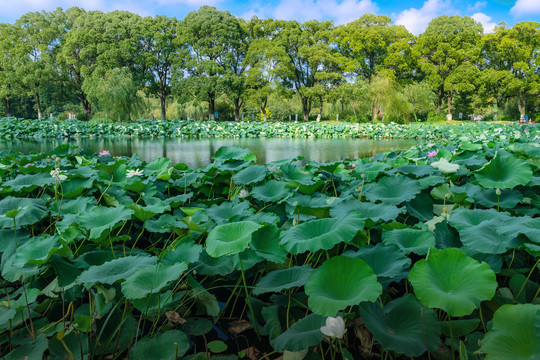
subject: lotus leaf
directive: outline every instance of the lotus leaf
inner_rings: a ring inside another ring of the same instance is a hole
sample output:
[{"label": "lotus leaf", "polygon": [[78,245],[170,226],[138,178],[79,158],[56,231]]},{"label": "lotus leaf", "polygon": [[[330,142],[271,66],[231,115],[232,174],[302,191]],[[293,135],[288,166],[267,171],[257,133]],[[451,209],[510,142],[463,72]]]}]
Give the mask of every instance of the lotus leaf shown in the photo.
[{"label": "lotus leaf", "polygon": [[158,360],[176,360],[177,356],[183,356],[189,348],[189,341],[186,335],[182,331],[176,330],[169,330],[154,337],[147,336],[136,342],[134,346],[131,348],[130,355],[133,359]]},{"label": "lotus leaf", "polygon": [[412,199],[421,192],[421,187],[419,182],[417,181],[402,175],[397,175],[390,177],[384,177],[376,183],[367,184],[364,188],[362,194],[369,200],[373,202],[380,201],[384,204],[397,205]]},{"label": "lotus leaf", "polygon": [[[14,224],[14,220],[18,229],[22,226],[35,224],[43,219],[48,215],[48,211],[43,200],[42,199],[22,198],[17,198],[9,196],[0,201],[0,228],[13,228]],[[14,218],[2,216],[13,210],[18,210],[17,214]]]},{"label": "lotus leaf", "polygon": [[55,179],[47,173],[39,173],[32,175],[22,174],[18,175],[15,179],[5,181],[2,185],[6,187],[10,187],[16,192],[20,191],[25,190],[25,192],[29,192],[39,187],[45,187],[51,185],[55,183]]},{"label": "lotus leaf", "polygon": [[272,271],[261,278],[258,282],[253,292],[253,294],[257,295],[269,292],[279,292],[285,289],[291,289],[289,288],[304,286],[308,279],[308,278],[315,270],[308,265],[297,266],[282,270]]},{"label": "lotus leaf", "polygon": [[363,321],[374,337],[385,349],[394,351],[409,357],[419,356],[428,350],[433,351],[437,349],[440,345],[440,328],[436,314],[434,310],[427,308],[423,308],[419,301],[411,294],[408,294],[391,301],[382,307],[380,303],[364,303],[360,304],[359,311]]},{"label": "lotus leaf", "polygon": [[304,350],[316,345],[322,341],[325,335],[319,329],[325,324],[325,320],[322,316],[315,314],[311,314],[306,317],[293,324],[293,325],[280,335],[270,341],[271,344],[274,349],[281,352],[285,350],[294,352]]},{"label": "lotus leaf", "polygon": [[110,231],[119,226],[122,221],[130,220],[133,211],[122,207],[114,208],[101,206],[97,206],[77,216],[77,219],[82,227],[90,230],[90,239],[98,239],[106,231]]},{"label": "lotus leaf", "polygon": [[252,161],[256,161],[256,158],[254,154],[252,154],[250,150],[240,147],[228,147],[224,146],[219,148],[213,156],[214,160],[239,160]]},{"label": "lotus leaf", "polygon": [[499,207],[505,209],[512,209],[519,203],[523,200],[523,195],[519,191],[515,190],[511,190],[505,189],[501,190],[500,196],[497,196],[495,189],[491,189],[487,190],[483,190],[474,196],[474,200],[479,204],[484,206],[488,208],[494,208]]},{"label": "lotus leaf", "polygon": [[252,165],[242,170],[233,176],[233,180],[236,185],[240,186],[251,185],[259,182],[265,179],[268,170],[266,166],[258,165]]},{"label": "lotus leaf", "polygon": [[269,180],[262,185],[253,188],[251,192],[251,196],[256,199],[265,202],[275,202],[284,198],[291,193],[289,189],[286,188],[286,183],[280,181],[274,180]]},{"label": "lotus leaf", "polygon": [[375,301],[382,292],[382,286],[377,282],[377,278],[372,269],[363,260],[344,256],[335,256],[324,262],[309,278],[305,286],[305,292],[308,296],[308,305],[313,312],[324,316],[334,316],[341,310],[349,306],[358,304],[364,301]]},{"label": "lotus leaf", "polygon": [[328,218],[309,221],[293,227],[286,231],[282,231],[280,237],[280,243],[290,254],[299,254],[308,251],[314,252],[320,250],[327,250],[342,242],[349,242],[353,239],[357,232],[363,228],[364,221],[355,214],[352,214],[343,218],[339,219]]},{"label": "lotus leaf", "polygon": [[259,229],[262,226],[252,221],[242,221],[238,222],[230,223],[219,225],[210,232],[206,241],[206,249],[208,254],[213,257],[219,257],[238,253],[247,248],[251,240],[252,233]]},{"label": "lotus leaf", "polygon": [[446,174],[452,174],[457,172],[460,167],[458,164],[454,164],[450,163],[447,159],[443,158],[436,162],[434,162],[430,165],[438,169],[441,173]]},{"label": "lotus leaf", "polygon": [[479,184],[485,188],[490,188],[511,189],[519,185],[526,185],[531,179],[533,174],[529,164],[525,161],[506,154],[498,152],[491,161],[479,170],[475,172],[475,177]]},{"label": "lotus leaf", "polygon": [[486,360],[501,359],[523,360],[536,359],[540,358],[540,305],[526,304],[519,304],[515,305],[502,305],[495,313],[493,319],[493,326],[488,332],[482,342],[480,352],[487,354]]},{"label": "lotus leaf", "polygon": [[126,297],[128,299],[138,299],[143,298],[149,294],[152,293],[158,292],[170,282],[179,279],[183,272],[188,269],[186,263],[176,263],[178,264],[171,265],[157,264],[138,269],[122,283],[122,292]]},{"label": "lotus leaf", "polygon": [[78,283],[83,283],[90,286],[96,283],[107,284],[112,284],[117,281],[127,279],[135,270],[155,264],[157,257],[139,256],[129,256],[116,259],[103,263],[102,265],[92,266],[81,274],[77,279]]},{"label": "lotus leaf", "polygon": [[494,295],[497,285],[495,274],[487,263],[481,263],[469,257],[461,250],[448,248],[434,253],[429,254],[429,258],[418,261],[410,270],[409,279],[414,288],[415,294],[423,305],[432,308],[439,308],[445,311],[451,316],[458,317],[468,315],[480,305],[481,301],[491,299]]}]

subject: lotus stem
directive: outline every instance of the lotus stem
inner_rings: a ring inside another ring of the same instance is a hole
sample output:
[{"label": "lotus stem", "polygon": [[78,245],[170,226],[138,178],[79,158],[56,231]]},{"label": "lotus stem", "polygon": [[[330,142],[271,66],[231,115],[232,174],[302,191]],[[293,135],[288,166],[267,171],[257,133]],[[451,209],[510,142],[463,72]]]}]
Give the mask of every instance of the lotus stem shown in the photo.
[{"label": "lotus stem", "polygon": [[450,335],[451,350],[452,354],[452,359],[455,360],[455,353],[453,339],[453,334],[451,322],[451,316],[448,316],[449,327]]},{"label": "lotus stem", "polygon": [[518,293],[515,297],[513,301],[514,304],[520,296],[524,289],[526,284],[530,278],[534,270],[540,262],[540,258],[539,258],[529,272],[528,275],[520,289]]},{"label": "lotus stem", "polygon": [[258,340],[261,341],[261,339],[260,335],[258,331],[258,326],[257,322],[251,302],[249,292],[247,288],[247,283],[245,277],[244,271],[243,264],[240,253],[238,253],[239,262],[241,270],[241,274],[244,285],[245,292],[246,294],[246,298],[251,314],[254,325],[253,327],[257,336]]}]

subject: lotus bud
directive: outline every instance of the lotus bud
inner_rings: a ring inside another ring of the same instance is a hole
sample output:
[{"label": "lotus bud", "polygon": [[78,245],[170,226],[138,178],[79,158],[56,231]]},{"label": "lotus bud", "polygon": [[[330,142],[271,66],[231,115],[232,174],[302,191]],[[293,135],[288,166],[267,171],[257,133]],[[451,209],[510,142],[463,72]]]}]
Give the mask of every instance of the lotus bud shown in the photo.
[{"label": "lotus bud", "polygon": [[364,181],[366,178],[366,174],[362,173],[361,176],[361,177]]},{"label": "lotus bud", "polygon": [[298,222],[296,218],[294,220],[293,218],[292,225],[294,226],[298,225]]},{"label": "lotus bud", "polygon": [[496,188],[496,192],[495,190],[497,196],[500,196],[501,195],[501,191],[500,188]]},{"label": "lotus bud", "polygon": [[326,318],[326,325],[321,327],[320,329],[323,334],[333,338],[337,338],[341,339],[346,332],[345,323],[341,316],[335,317],[337,318],[331,317]]}]

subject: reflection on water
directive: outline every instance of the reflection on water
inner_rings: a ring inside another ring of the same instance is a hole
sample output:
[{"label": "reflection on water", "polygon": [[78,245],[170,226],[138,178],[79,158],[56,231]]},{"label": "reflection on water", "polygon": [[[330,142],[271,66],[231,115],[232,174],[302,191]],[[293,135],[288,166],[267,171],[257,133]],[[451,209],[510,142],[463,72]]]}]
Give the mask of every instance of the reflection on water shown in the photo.
[{"label": "reflection on water", "polygon": [[68,141],[52,139],[30,140],[0,140],[0,150],[49,152],[57,146],[66,143],[82,148],[88,148],[96,152],[107,150],[114,156],[130,156],[134,153],[139,154],[143,160],[150,161],[159,157],[167,157],[174,163],[184,162],[192,168],[204,167],[211,162],[211,156],[222,146],[238,146],[249,148],[257,157],[259,163],[265,163],[282,159],[295,157],[299,155],[304,156],[305,161],[314,160],[321,162],[330,162],[347,158],[359,158],[372,156],[376,153],[408,148],[419,143],[413,140],[382,140],[360,139],[278,139],[274,138],[238,139],[213,139],[197,140],[175,139],[81,139]]}]

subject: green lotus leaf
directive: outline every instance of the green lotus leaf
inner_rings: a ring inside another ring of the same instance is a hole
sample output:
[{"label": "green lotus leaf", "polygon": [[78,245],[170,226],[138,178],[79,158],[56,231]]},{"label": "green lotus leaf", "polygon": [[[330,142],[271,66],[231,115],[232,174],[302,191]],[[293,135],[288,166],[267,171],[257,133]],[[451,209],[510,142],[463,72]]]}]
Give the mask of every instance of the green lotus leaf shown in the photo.
[{"label": "green lotus leaf", "polygon": [[62,185],[58,187],[59,194],[65,198],[76,198],[80,196],[84,191],[93,187],[94,179],[89,178],[89,179],[73,178],[62,182]]},{"label": "green lotus leaf", "polygon": [[25,190],[25,192],[29,192],[39,187],[43,187],[54,184],[55,180],[50,174],[46,173],[40,173],[31,175],[25,174],[19,174],[15,179],[4,181],[3,186],[12,188],[16,192],[20,191]]},{"label": "green lotus leaf", "polygon": [[184,332],[188,335],[193,336],[200,336],[209,333],[212,329],[214,325],[209,319],[202,318],[196,319],[198,318],[193,318],[189,317],[183,327]]},{"label": "green lotus leaf", "polygon": [[356,214],[352,214],[343,218],[339,219],[330,218],[313,220],[293,227],[288,230],[281,232],[280,239],[280,244],[290,253],[295,255],[309,251],[314,252],[320,250],[327,250],[342,242],[348,243],[352,240],[359,230],[363,229],[364,221]]},{"label": "green lotus leaf", "polygon": [[282,173],[282,178],[288,181],[294,181],[300,184],[306,185],[310,185],[314,183],[313,178],[313,174],[309,173],[305,173],[300,170],[297,166],[290,164],[285,164],[280,166],[280,169]]},{"label": "green lotus leaf", "polygon": [[431,231],[408,228],[404,228],[402,229],[397,229],[390,231],[383,230],[382,239],[383,243],[387,245],[394,245],[398,247],[406,254],[414,253],[420,255],[426,255],[430,247],[435,246],[435,238]]},{"label": "green lotus leaf", "polygon": [[494,208],[499,207],[505,209],[512,209],[519,203],[523,200],[523,195],[519,191],[515,190],[511,190],[505,189],[501,190],[500,196],[497,196],[495,189],[490,189],[488,190],[483,190],[478,193],[474,196],[474,200],[479,204],[488,208],[492,207]]},{"label": "green lotus leaf", "polygon": [[493,326],[487,333],[481,343],[481,347],[479,351],[487,354],[486,360],[504,359],[521,360],[540,359],[540,305],[526,304],[517,304],[515,305],[502,305],[495,313],[493,319]]},{"label": "green lotus leaf", "polygon": [[[0,228],[13,228],[14,224],[14,220],[18,229],[22,226],[35,224],[45,218],[49,213],[45,205],[45,203],[42,199],[22,198],[17,198],[9,196],[0,201]],[[5,214],[13,210],[18,210],[17,215],[13,218],[9,217],[5,217]]]},{"label": "green lotus leaf", "polygon": [[531,180],[533,173],[529,164],[525,161],[514,157],[510,155],[498,152],[492,160],[482,168],[480,170],[476,171],[474,175],[479,184],[485,188],[490,188],[511,189],[519,185],[525,185]]},{"label": "green lotus leaf", "polygon": [[413,175],[418,178],[434,175],[437,171],[432,167],[428,165],[424,165],[406,164],[407,165],[399,166],[400,167],[394,169],[395,172],[398,172],[407,175]]},{"label": "green lotus leaf", "polygon": [[457,172],[460,167],[458,164],[454,164],[450,163],[447,159],[443,158],[439,159],[441,160],[432,163],[431,166],[437,168],[441,173],[446,174],[452,174]]},{"label": "green lotus leaf", "polygon": [[147,336],[137,341],[130,350],[130,358],[136,359],[155,360],[176,360],[178,356],[183,356],[190,347],[188,338],[182,331],[176,330],[169,330],[154,337]]},{"label": "green lotus leaf", "polygon": [[29,360],[42,360],[44,352],[47,350],[48,346],[47,335],[42,334],[37,337],[35,341],[31,343],[27,343],[18,347],[3,357],[6,360],[22,360],[20,359]]},{"label": "green lotus leaf", "polygon": [[223,256],[216,258],[209,255],[204,247],[203,250],[200,254],[199,260],[191,265],[190,269],[195,270],[198,274],[212,276],[220,275],[221,276],[227,275],[231,273],[235,270],[233,262],[233,258],[235,255]]},{"label": "green lotus leaf", "polygon": [[162,315],[164,310],[173,302],[173,292],[170,290],[166,290],[168,291],[157,293],[151,293],[144,298],[138,299],[134,299],[130,300],[134,307],[138,310],[145,315]]},{"label": "green lotus leaf", "polygon": [[163,214],[158,218],[154,220],[147,220],[145,223],[145,229],[151,232],[162,233],[170,233],[174,229],[180,230],[181,229],[187,229],[187,225],[180,219],[170,214]]},{"label": "green lotus leaf", "polygon": [[192,240],[185,240],[178,245],[172,250],[167,252],[163,258],[161,262],[165,264],[172,265],[182,262],[189,264],[195,263],[198,261],[203,248],[201,245],[197,244]]},{"label": "green lotus leaf", "polygon": [[160,173],[162,171],[167,169],[171,161],[172,160],[170,160],[166,158],[157,158],[145,166],[143,171],[148,174]]},{"label": "green lotus leaf", "polygon": [[239,160],[252,161],[256,161],[256,157],[249,149],[235,146],[231,147],[224,146],[221,147],[214,153],[213,158],[215,160]]},{"label": "green lotus leaf", "polygon": [[308,265],[297,266],[282,270],[273,271],[268,273],[259,280],[253,292],[253,294],[257,295],[269,292],[279,292],[285,289],[289,289],[295,287],[304,286],[308,279],[308,278],[315,270]]},{"label": "green lotus leaf", "polygon": [[250,195],[254,198],[260,201],[265,202],[275,202],[284,198],[292,192],[286,188],[287,184],[281,181],[273,180],[269,180],[262,185],[253,188]]},{"label": "green lotus leaf", "polygon": [[376,341],[380,343],[385,350],[391,350],[409,357],[416,357],[421,355],[428,350],[433,351],[437,349],[440,345],[440,334],[441,332],[437,316],[434,310],[427,308],[423,308],[419,301],[410,293],[387,303],[383,308],[379,303],[364,303],[360,304],[359,309],[360,316],[368,329],[373,335]]},{"label": "green lotus leaf", "polygon": [[198,282],[190,275],[187,276],[188,283],[192,289],[192,296],[195,300],[203,305],[206,309],[208,315],[213,317],[217,317],[220,311],[220,307],[216,298],[216,297],[209,292]]},{"label": "green lotus leaf", "polygon": [[216,222],[216,224],[221,224],[232,221],[235,219],[250,213],[249,208],[249,202],[245,201],[241,202],[226,202],[219,205],[213,205],[206,210],[206,214],[207,214],[209,218]]},{"label": "green lotus leaf", "polygon": [[417,218],[421,221],[427,221],[432,219],[434,214],[433,199],[434,198],[423,192],[417,196],[413,199],[407,202],[406,205],[408,212],[412,215]]},{"label": "green lotus leaf", "polygon": [[176,208],[182,205],[187,201],[192,198],[194,194],[191,192],[188,193],[179,195],[171,197],[168,197],[163,201],[167,204],[171,206],[171,208]]},{"label": "green lotus leaf", "polygon": [[323,340],[324,336],[320,329],[325,323],[325,318],[316,314],[311,314],[295,323],[284,332],[272,340],[270,342],[274,350],[281,352],[285,350],[295,352],[307,349],[318,344]]},{"label": "green lotus leaf", "polygon": [[383,162],[378,163],[374,163],[370,162],[370,163],[363,164],[357,167],[355,171],[355,175],[360,180],[363,173],[367,179],[365,180],[369,182],[375,179],[378,175],[391,167],[391,165]]},{"label": "green lotus leaf", "polygon": [[213,257],[219,257],[238,253],[247,248],[251,240],[251,235],[262,226],[254,222],[248,221],[240,221],[216,226],[208,235],[206,242],[206,250],[208,254]]},{"label": "green lotus leaf", "polygon": [[369,219],[374,222],[395,220],[399,215],[401,211],[400,209],[393,205],[382,204],[378,204],[370,202],[362,202],[353,197],[349,197],[335,204],[330,210],[330,215],[335,218],[341,218],[346,216],[351,212],[357,212],[363,218]]},{"label": "green lotus leaf", "polygon": [[53,214],[58,214],[59,208],[60,206],[60,212],[62,215],[69,214],[76,214],[84,212],[90,208],[96,206],[96,199],[91,197],[79,197],[75,199],[64,199],[61,204],[58,202],[54,202],[50,205],[50,209]]},{"label": "green lotus leaf", "polygon": [[182,274],[189,267],[184,263],[176,263],[178,264],[171,265],[157,264],[138,269],[122,283],[122,292],[127,299],[138,299],[143,298],[149,294],[158,292],[170,282],[179,279]]},{"label": "green lotus leaf", "polygon": [[48,259],[55,253],[61,253],[67,256],[71,255],[71,252],[69,248],[60,243],[60,236],[56,234],[52,236],[44,236],[46,235],[35,236],[31,238],[26,242],[18,247],[16,251],[15,260],[12,265],[13,266],[21,268],[27,264],[34,264],[41,265],[47,262]]},{"label": "green lotus leaf", "polygon": [[377,278],[372,269],[363,260],[344,256],[335,256],[324,262],[309,278],[305,286],[305,292],[308,296],[308,305],[313,312],[324,316],[334,316],[341,310],[349,306],[356,305],[364,301],[375,301],[382,292],[382,286],[377,282]]},{"label": "green lotus leaf", "polygon": [[242,269],[247,270],[264,261],[265,259],[262,257],[255,251],[249,248],[240,253],[236,256],[232,256],[233,264],[235,269],[241,271]]},{"label": "green lotus leaf", "polygon": [[529,240],[534,242],[540,245],[540,218],[537,217],[533,218],[529,216],[524,216],[520,217],[512,217],[511,220],[500,223],[497,227],[497,232],[504,234],[504,237],[508,238],[512,238],[517,236],[520,234],[527,236]]},{"label": "green lotus leaf", "polygon": [[90,286],[96,283],[107,284],[112,284],[117,281],[127,279],[135,270],[155,264],[157,260],[157,257],[137,256],[128,256],[109,261],[97,266],[92,266],[78,277],[76,281],[80,283],[84,283],[85,285]]},{"label": "green lotus leaf", "polygon": [[10,308],[7,307],[3,305],[0,305],[0,329],[4,329],[9,328],[8,323],[9,325],[9,320],[11,320],[15,317],[16,313],[16,310],[10,307]]},{"label": "green lotus leaf", "polygon": [[165,211],[169,211],[171,210],[170,206],[165,204],[166,203],[148,205],[146,206],[141,206],[135,203],[128,206],[129,209],[133,210],[133,215],[141,221],[145,222],[146,221],[152,219],[155,215],[164,213]]},{"label": "green lotus leaf", "polygon": [[268,261],[276,263],[283,263],[286,261],[288,253],[280,245],[280,229],[274,225],[269,225],[258,230],[252,234],[252,240],[250,247],[260,256]]},{"label": "green lotus leaf", "polygon": [[233,181],[236,185],[241,186],[249,185],[257,183],[265,179],[266,175],[268,171],[267,167],[262,165],[252,165],[242,170],[233,176]]},{"label": "green lotus leaf", "polygon": [[429,255],[429,259],[422,259],[413,266],[409,274],[409,279],[414,288],[414,292],[423,305],[432,308],[439,308],[445,311],[451,316],[458,317],[468,315],[478,307],[483,300],[490,300],[494,295],[497,285],[495,274],[487,263],[481,263],[469,257],[461,250],[448,248]]},{"label": "green lotus leaf", "polygon": [[362,194],[369,200],[373,202],[380,201],[385,204],[393,205],[397,205],[412,199],[422,191],[420,184],[418,181],[402,175],[397,175],[390,177],[384,177],[376,183],[367,184],[364,188]]},{"label": "green lotus leaf", "polygon": [[472,209],[458,208],[452,212],[449,221],[450,225],[451,225],[458,230],[462,230],[479,225],[485,221],[496,220],[500,224],[512,219],[509,213],[503,212],[498,212],[493,209],[486,210],[480,209]]},{"label": "green lotus leaf", "polygon": [[105,231],[110,231],[119,226],[122,222],[130,219],[133,213],[132,210],[122,207],[113,208],[113,207],[97,206],[77,216],[77,218],[81,226],[90,230],[90,239],[95,239],[100,238]]},{"label": "green lotus leaf", "polygon": [[384,284],[385,281],[397,281],[407,276],[408,271],[411,261],[400,249],[395,246],[389,246],[379,243],[376,246],[368,245],[363,246],[355,252],[351,251],[348,251],[342,254],[349,257],[362,259],[369,265],[377,276],[380,282]]}]

